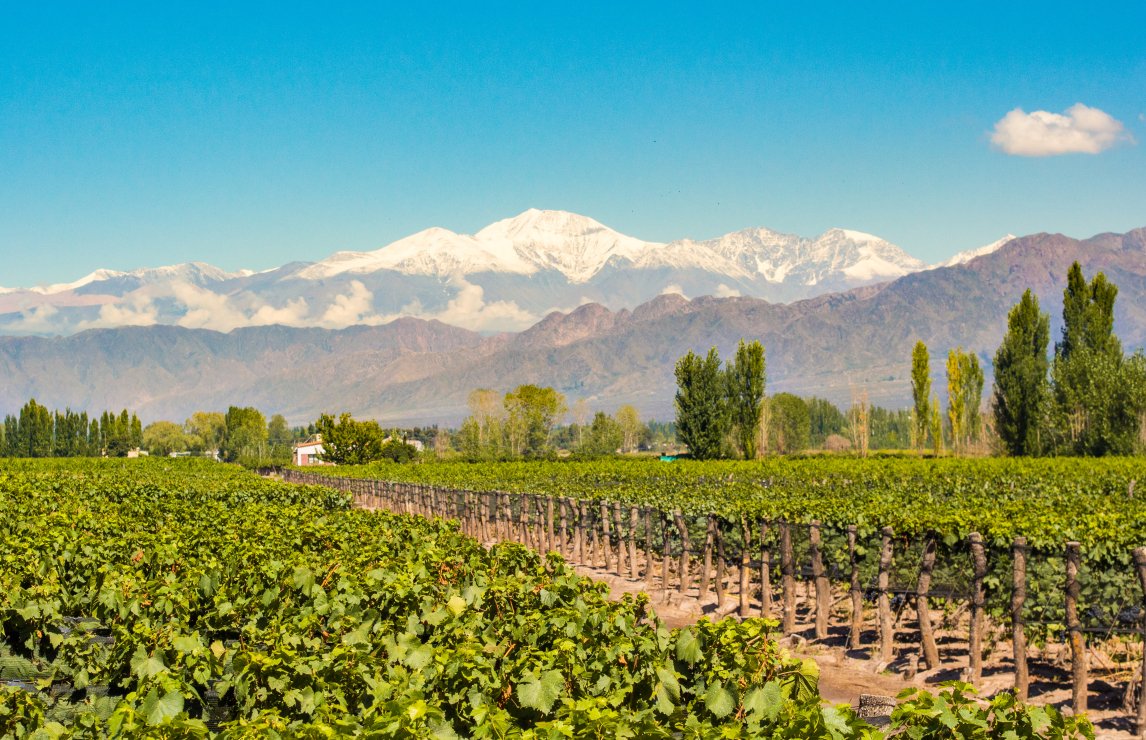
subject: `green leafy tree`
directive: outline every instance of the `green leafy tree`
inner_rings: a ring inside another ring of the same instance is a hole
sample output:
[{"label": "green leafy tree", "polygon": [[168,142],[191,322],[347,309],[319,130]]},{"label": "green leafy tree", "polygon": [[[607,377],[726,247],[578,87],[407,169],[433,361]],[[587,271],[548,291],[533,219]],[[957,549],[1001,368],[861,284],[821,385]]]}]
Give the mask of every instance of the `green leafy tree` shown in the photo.
[{"label": "green leafy tree", "polygon": [[[341,465],[354,465],[370,463],[383,458],[383,451],[386,435],[378,423],[373,420],[356,420],[348,413],[342,413],[337,419],[327,414],[321,415],[315,424],[317,431],[321,436],[323,449],[321,460]],[[397,454],[396,450],[390,450],[391,454]]]},{"label": "green leafy tree", "polygon": [[458,447],[465,457],[471,460],[496,460],[505,456],[504,446],[506,433],[504,398],[492,389],[480,388],[470,392],[467,401],[471,414],[464,420],[459,432]]},{"label": "green leafy tree", "polygon": [[168,421],[159,421],[149,424],[143,431],[143,446],[152,456],[166,456],[173,452],[181,452],[186,450],[188,445],[187,437],[181,425]]},{"label": "green leafy tree", "polygon": [[1113,312],[1118,290],[1100,271],[1088,284],[1079,264],[1075,261],[1069,270],[1064,295],[1062,340],[1056,344],[1051,372],[1054,401],[1054,428],[1061,452],[1086,455],[1127,454],[1134,449],[1138,430],[1137,419],[1127,412],[1123,389],[1126,380],[1121,342],[1113,332]]},{"label": "green leafy tree", "polygon": [[765,350],[758,340],[747,345],[741,338],[734,359],[727,367],[728,404],[731,421],[737,445],[744,459],[752,459],[756,457],[761,416],[765,393],[766,373]]},{"label": "green leafy tree", "polygon": [[810,420],[810,446],[818,448],[823,446],[827,438],[832,435],[843,435],[847,433],[849,427],[846,415],[835,405],[824,398],[812,397],[806,401],[808,407]]},{"label": "green leafy tree", "polygon": [[638,411],[632,406],[627,404],[622,406],[616,411],[615,419],[623,434],[621,449],[625,452],[633,452],[636,448],[644,430]]},{"label": "green leafy tree", "polygon": [[567,412],[565,397],[552,388],[529,384],[520,386],[506,395],[503,401],[507,416],[513,454],[531,458],[545,457],[551,450],[551,436],[555,425]]},{"label": "green leafy tree", "polygon": [[1049,395],[1047,376],[1048,367],[1049,317],[1040,311],[1038,298],[1028,289],[1009,313],[1007,331],[994,359],[995,381],[993,396],[993,411],[996,433],[1007,452],[1012,455],[1036,455],[1042,452],[1041,426]]},{"label": "green leafy tree", "polygon": [[240,462],[249,467],[254,467],[265,463],[269,456],[267,423],[263,414],[257,408],[230,406],[225,416],[225,435],[221,446],[222,459],[228,462]]},{"label": "green leafy tree", "polygon": [[913,428],[914,446],[917,451],[921,451],[926,445],[931,423],[931,411],[930,407],[931,389],[929,354],[927,347],[922,341],[917,341],[913,348],[911,380],[912,384],[914,424]]},{"label": "green leafy tree", "polygon": [[730,422],[726,393],[726,383],[717,349],[713,346],[703,358],[690,351],[678,360],[675,369],[677,388],[675,398],[677,437],[680,442],[688,447],[691,455],[698,459],[710,459],[722,456]]},{"label": "green leafy tree", "polygon": [[769,426],[769,447],[781,454],[791,454],[803,451],[809,446],[810,434],[810,416],[808,406],[802,398],[789,393],[779,393],[768,399],[769,411],[771,418]]},{"label": "green leafy tree", "polygon": [[623,427],[618,421],[602,412],[597,412],[587,430],[582,444],[578,449],[579,454],[588,457],[601,457],[615,455],[618,449],[623,446],[625,434]]},{"label": "green leafy tree", "polygon": [[196,452],[220,451],[227,432],[227,423],[224,414],[217,412],[200,412],[193,413],[184,423],[184,429],[189,438],[189,449]]},{"label": "green leafy tree", "polygon": [[951,443],[956,452],[964,452],[968,447],[979,439],[981,425],[980,408],[984,376],[977,357],[973,354],[964,352],[960,348],[949,351],[947,363],[948,416],[951,432]]}]

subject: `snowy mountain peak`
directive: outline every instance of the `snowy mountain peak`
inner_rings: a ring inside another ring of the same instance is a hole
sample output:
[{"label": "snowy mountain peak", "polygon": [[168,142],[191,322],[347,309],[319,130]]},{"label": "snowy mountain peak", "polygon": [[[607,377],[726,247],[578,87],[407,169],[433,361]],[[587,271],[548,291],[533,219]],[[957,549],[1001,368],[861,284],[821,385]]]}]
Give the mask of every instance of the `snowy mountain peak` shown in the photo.
[{"label": "snowy mountain peak", "polygon": [[965,264],[978,257],[990,254],[996,252],[1006,244],[1017,237],[1011,234],[1005,236],[989,244],[973,249],[960,252],[949,259],[932,266],[932,268],[953,266]]},{"label": "snowy mountain peak", "polygon": [[547,269],[559,271],[572,283],[585,283],[595,275],[614,257],[636,262],[649,250],[661,246],[621,234],[590,218],[569,212],[530,209],[517,216],[493,223],[477,233],[474,237],[483,243],[509,245],[519,257],[543,270]]}]

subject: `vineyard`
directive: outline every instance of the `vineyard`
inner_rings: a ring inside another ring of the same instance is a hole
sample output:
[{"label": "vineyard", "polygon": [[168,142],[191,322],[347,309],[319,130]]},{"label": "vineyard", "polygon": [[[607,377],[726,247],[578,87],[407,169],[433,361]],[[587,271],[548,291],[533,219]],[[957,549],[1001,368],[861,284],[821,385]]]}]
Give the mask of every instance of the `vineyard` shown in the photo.
[{"label": "vineyard", "polygon": [[[788,658],[767,635],[772,622],[726,620],[669,631],[650,614],[647,597],[607,600],[604,587],[572,573],[556,555],[544,558],[512,542],[485,548],[449,521],[350,508],[350,496],[327,487],[287,485],[207,461],[9,461],[0,472],[0,737],[401,737],[723,737],[880,738],[847,708],[821,705],[814,664]],[[1009,727],[1040,727],[1059,736],[1086,736],[1089,728],[1057,713],[998,702],[983,710],[957,690],[912,698],[897,709],[901,729],[937,721],[941,707],[962,707],[967,720]]]},{"label": "vineyard", "polygon": [[[458,518],[472,535],[492,540],[513,539],[645,581],[650,594],[670,591],[735,600],[738,613],[779,618],[784,631],[821,639],[839,625],[852,648],[868,647],[883,659],[935,669],[952,666],[973,683],[981,679],[983,660],[1002,653],[1012,662],[1016,694],[1023,698],[1029,687],[1028,649],[1063,644],[1071,656],[1058,662],[1073,685],[1071,703],[1080,712],[1087,708],[1092,661],[1096,680],[1121,682],[1126,711],[1144,721],[1141,697],[1143,608],[1146,551],[1134,554],[1146,541],[1146,504],[1134,491],[1146,468],[1140,459],[1065,460],[854,460],[821,458],[750,463],[625,461],[339,467],[330,482],[388,507]],[[966,651],[941,650],[935,634],[939,624],[954,621],[966,637]],[[912,631],[915,647],[907,654],[892,643],[896,631]]]}]

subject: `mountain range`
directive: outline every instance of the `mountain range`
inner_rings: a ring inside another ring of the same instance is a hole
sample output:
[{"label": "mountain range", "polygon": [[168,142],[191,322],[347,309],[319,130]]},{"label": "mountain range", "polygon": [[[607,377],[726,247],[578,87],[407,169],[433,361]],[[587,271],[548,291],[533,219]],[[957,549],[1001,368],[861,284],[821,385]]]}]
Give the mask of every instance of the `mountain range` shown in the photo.
[{"label": "mountain range", "polygon": [[[613,411],[620,403],[634,403],[647,417],[672,418],[673,362],[688,350],[705,351],[713,344],[727,357],[741,337],[761,340],[767,351],[768,390],[823,396],[846,406],[853,393],[865,391],[873,402],[897,408],[909,404],[911,346],[921,339],[931,348],[935,391],[943,396],[943,362],[948,349],[961,346],[977,354],[987,368],[1005,330],[1007,312],[1028,286],[1039,295],[1057,338],[1065,276],[1070,263],[1078,259],[1088,276],[1102,270],[1119,288],[1114,324],[1127,350],[1146,347],[1146,227],[1123,234],[1102,234],[1082,241],[1051,233],[1014,238],[977,256],[932,269],[911,271],[895,279],[786,303],[744,296],[686,298],[675,292],[659,294],[632,308],[589,303],[549,314],[523,331],[485,334],[439,321],[407,317],[376,325],[334,329],[274,325],[237,328],[229,332],[162,325],[93,329],[68,336],[0,338],[0,409],[15,409],[32,395],[49,406],[94,409],[131,407],[145,419],[183,419],[194,411],[250,404],[302,424],[322,413],[346,411],[395,423],[456,422],[464,415],[466,395],[477,386],[505,391],[523,382],[554,386],[572,400],[585,397],[595,410]],[[568,266],[598,264],[600,254],[586,250]],[[124,288],[144,277],[118,276]],[[356,258],[345,257],[324,264],[353,264]]]},{"label": "mountain range", "polygon": [[[380,325],[401,317],[432,319],[481,332],[522,331],[555,310],[566,312],[587,303],[598,303],[612,310],[631,309],[664,293],[762,298],[771,302],[788,302],[880,283],[931,267],[884,239],[857,231],[833,229],[811,239],[755,227],[708,240],[644,241],[613,230],[588,217],[566,212],[531,209],[465,236],[442,228],[430,228],[369,252],[338,252],[314,263],[292,263],[261,272],[228,272],[201,262],[123,272],[101,269],[73,282],[26,288],[0,288],[0,335],[65,335],[92,328],[167,325],[228,331],[239,327],[277,325],[337,329],[355,325]],[[955,255],[941,265],[961,264],[972,257],[993,252],[1013,237],[1008,236],[992,244]]]}]

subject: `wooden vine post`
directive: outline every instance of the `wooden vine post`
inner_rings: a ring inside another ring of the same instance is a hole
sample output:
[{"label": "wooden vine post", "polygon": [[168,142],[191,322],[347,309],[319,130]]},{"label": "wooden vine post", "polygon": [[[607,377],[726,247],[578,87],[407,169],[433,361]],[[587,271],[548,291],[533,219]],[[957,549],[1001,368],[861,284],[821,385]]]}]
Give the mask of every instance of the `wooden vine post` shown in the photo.
[{"label": "wooden vine post", "polygon": [[973,574],[970,611],[969,660],[968,682],[976,686],[981,683],[982,676],[984,605],[984,581],[987,571],[987,562],[982,538],[979,533],[973,532],[969,535],[970,551],[972,560]]},{"label": "wooden vine post", "polygon": [[849,635],[849,649],[859,649],[862,645],[863,609],[863,601],[857,552],[857,525],[848,525],[847,530],[847,536],[850,570],[850,580],[849,587],[851,599],[851,617]]},{"label": "wooden vine post", "polygon": [[939,668],[940,662],[937,644],[934,633],[929,605],[929,600],[931,581],[936,558],[937,540],[934,535],[929,535],[925,541],[916,593],[916,608],[921,636],[921,648],[924,660],[928,668],[932,670]]},{"label": "wooden vine post", "polygon": [[558,499],[559,515],[559,532],[558,549],[564,558],[568,558],[570,554],[569,549],[568,510],[568,500],[565,496]]},{"label": "wooden vine post", "polygon": [[679,590],[682,594],[687,592],[691,585],[689,569],[690,547],[690,540],[687,525],[683,516],[680,510],[674,510],[673,515],[678,532],[681,538],[682,548],[679,563]]},{"label": "wooden vine post", "polygon": [[761,525],[761,547],[760,578],[761,594],[760,617],[770,618],[773,610],[771,581],[771,551],[768,542],[768,524],[765,520]]},{"label": "wooden vine post", "polygon": [[708,596],[710,585],[710,578],[713,562],[713,549],[715,533],[715,515],[709,514],[707,518],[705,538],[703,548],[701,573],[699,577],[698,600],[702,601]]},{"label": "wooden vine post", "polygon": [[653,531],[651,514],[648,508],[644,508],[643,513],[645,532],[645,581],[650,593],[653,586],[653,568],[654,564],[653,547]]},{"label": "wooden vine post", "polygon": [[792,545],[790,524],[786,521],[781,521],[779,525],[780,533],[782,589],[782,631],[786,636],[795,633],[795,565]]},{"label": "wooden vine post", "polygon": [[[1142,630],[1143,646],[1143,656],[1140,668],[1139,687],[1139,696],[1137,706],[1137,716],[1136,729],[1140,738],[1146,738],[1146,627]],[[1140,585],[1143,591],[1144,597],[1146,597],[1146,546],[1134,549],[1133,554]]]},{"label": "wooden vine post", "polygon": [[576,516],[575,527],[575,559],[582,564],[586,564],[585,539],[585,529],[586,505],[584,501],[579,501],[574,503]]},{"label": "wooden vine post", "polygon": [[1066,628],[1071,649],[1072,695],[1072,707],[1074,714],[1078,715],[1087,711],[1087,694],[1088,672],[1086,648],[1078,613],[1079,584],[1078,579],[1081,558],[1079,542],[1071,541],[1066,544],[1066,587],[1065,614]]},{"label": "wooden vine post", "polygon": [[662,600],[667,603],[668,597],[670,579],[669,564],[670,553],[669,532],[669,519],[667,513],[662,516],[662,558],[661,562],[662,578]]},{"label": "wooden vine post", "polygon": [[746,516],[741,513],[741,528],[742,540],[739,573],[739,616],[746,619],[749,615],[750,561],[751,527]]},{"label": "wooden vine post", "polygon": [[549,538],[549,542],[545,543],[545,549],[550,550],[555,550],[562,553],[563,548],[557,542],[557,534],[554,528],[554,497],[550,496],[545,496],[545,517],[550,525],[547,534]]},{"label": "wooden vine post", "polygon": [[1015,669],[1015,694],[1018,701],[1027,701],[1029,690],[1029,680],[1023,608],[1026,596],[1026,575],[1027,541],[1025,537],[1020,536],[1015,538],[1013,545],[1013,569],[1011,611],[1013,657]]},{"label": "wooden vine post", "polygon": [[815,623],[814,632],[816,639],[823,640],[828,637],[828,623],[831,604],[829,583],[825,571],[822,552],[821,525],[820,520],[814,520],[811,524],[809,530],[810,546],[810,554],[816,597]]},{"label": "wooden vine post", "polygon": [[599,506],[599,516],[602,535],[602,542],[604,558],[604,566],[606,570],[613,570],[613,555],[611,526],[609,508],[608,503],[602,502]]},{"label": "wooden vine post", "polygon": [[638,579],[639,573],[637,538],[640,523],[638,510],[635,506],[631,506],[629,512],[629,536],[628,540],[629,550],[629,575],[632,580]]},{"label": "wooden vine post", "polygon": [[723,607],[725,592],[726,562],[723,531],[720,528],[718,520],[715,529],[716,555],[716,571],[715,584],[716,598],[718,609]]},{"label": "wooden vine post", "polygon": [[625,540],[623,532],[621,512],[621,505],[619,501],[613,503],[612,512],[614,531],[614,538],[616,545],[615,572],[618,576],[622,576],[625,568],[626,551],[625,550]]},{"label": "wooden vine post", "polygon": [[884,527],[881,532],[882,536],[882,543],[879,563],[878,586],[878,604],[880,631],[880,660],[886,663],[890,663],[894,656],[894,628],[889,597],[890,571],[893,559],[893,531],[891,527]]}]

